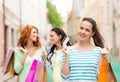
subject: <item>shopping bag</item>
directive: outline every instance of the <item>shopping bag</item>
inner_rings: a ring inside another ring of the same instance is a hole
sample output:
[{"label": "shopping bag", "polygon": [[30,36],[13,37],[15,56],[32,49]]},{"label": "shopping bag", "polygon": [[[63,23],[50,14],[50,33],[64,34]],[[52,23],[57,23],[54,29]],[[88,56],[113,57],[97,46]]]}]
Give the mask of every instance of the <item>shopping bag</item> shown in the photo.
[{"label": "shopping bag", "polygon": [[52,70],[50,65],[48,63],[46,66],[47,76],[48,82],[54,82],[53,79]]},{"label": "shopping bag", "polygon": [[50,66],[48,65],[44,65],[46,66],[39,66],[38,75],[38,82],[54,82],[53,79],[52,71]]},{"label": "shopping bag", "polygon": [[[45,63],[41,62],[37,62],[37,66],[36,71],[34,77],[34,82],[41,82],[39,81],[38,80],[38,76],[39,78],[38,74],[39,76],[39,67],[43,66],[41,67],[45,66]],[[41,75],[44,75],[42,74],[43,72],[44,71],[40,72]],[[43,77],[45,80],[44,76]]]},{"label": "shopping bag", "polygon": [[54,82],[53,79],[52,70],[50,66],[50,65],[44,63],[46,62],[38,62],[37,67],[37,68],[34,78],[34,82]]},{"label": "shopping bag", "polygon": [[103,61],[101,66],[100,73],[100,74],[98,78],[98,82],[116,82],[116,79],[114,75],[113,71],[109,62]]},{"label": "shopping bag", "polygon": [[38,61],[36,60],[34,60],[29,71],[25,80],[25,82],[34,82],[35,72],[36,74],[37,65]]},{"label": "shopping bag", "polygon": [[98,79],[98,82],[107,82],[107,62],[105,61],[103,61],[101,65],[100,72]]},{"label": "shopping bag", "polygon": [[47,76],[46,65],[44,63],[43,65],[41,64],[42,65],[38,67],[38,82],[48,82]]},{"label": "shopping bag", "polygon": [[111,64],[110,63],[112,62],[110,62],[106,65],[108,66],[107,69],[107,82],[117,82],[116,79],[116,78],[113,71]]},{"label": "shopping bag", "polygon": [[15,74],[14,67],[14,50],[12,49],[10,49],[7,55],[5,56],[7,56],[5,60],[5,62],[3,68],[3,74],[7,74],[8,73],[13,76],[18,74],[16,72]]}]

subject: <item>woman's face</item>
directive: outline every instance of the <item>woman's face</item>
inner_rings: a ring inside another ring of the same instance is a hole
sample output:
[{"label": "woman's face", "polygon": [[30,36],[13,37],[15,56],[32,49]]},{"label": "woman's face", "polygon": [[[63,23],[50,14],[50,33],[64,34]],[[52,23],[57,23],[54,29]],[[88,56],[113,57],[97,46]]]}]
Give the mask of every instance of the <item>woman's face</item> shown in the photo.
[{"label": "woman's face", "polygon": [[56,32],[52,31],[50,31],[50,41],[52,44],[56,44],[60,42],[61,36],[62,35],[57,35]]},{"label": "woman's face", "polygon": [[36,29],[34,27],[31,31],[31,34],[29,39],[33,41],[37,41],[38,33]]},{"label": "woman's face", "polygon": [[93,26],[90,22],[86,21],[82,21],[82,22],[78,30],[79,41],[80,40],[84,41],[88,40],[89,42],[90,38],[94,35],[94,32],[92,30]]}]

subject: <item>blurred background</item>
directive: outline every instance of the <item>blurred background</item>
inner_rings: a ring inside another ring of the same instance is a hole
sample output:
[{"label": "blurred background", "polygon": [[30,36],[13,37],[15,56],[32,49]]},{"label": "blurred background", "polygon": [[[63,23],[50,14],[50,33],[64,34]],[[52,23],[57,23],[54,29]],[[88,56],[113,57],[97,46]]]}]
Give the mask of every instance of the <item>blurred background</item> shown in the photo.
[{"label": "blurred background", "polygon": [[59,27],[63,29],[68,34],[71,39],[71,43],[74,44],[76,41],[77,40],[76,35],[77,28],[79,27],[81,19],[84,17],[91,17],[97,21],[99,31],[101,32],[105,40],[105,44],[108,46],[112,47],[113,53],[112,51],[114,61],[118,62],[120,66],[120,8],[120,0],[0,0],[0,66],[2,67],[4,63],[5,57],[5,56],[10,48],[12,47],[16,47],[17,45],[17,40],[22,27],[25,25],[29,24],[38,27],[41,40],[43,46],[47,44],[48,42],[48,37],[50,29],[55,27]]}]

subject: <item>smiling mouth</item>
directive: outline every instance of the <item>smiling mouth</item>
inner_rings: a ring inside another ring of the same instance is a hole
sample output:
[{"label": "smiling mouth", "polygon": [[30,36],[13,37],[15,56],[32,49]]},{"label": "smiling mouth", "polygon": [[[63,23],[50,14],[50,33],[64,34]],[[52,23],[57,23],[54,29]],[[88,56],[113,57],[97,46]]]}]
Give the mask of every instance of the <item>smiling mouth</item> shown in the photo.
[{"label": "smiling mouth", "polygon": [[84,35],[80,34],[81,39],[82,38],[87,37]]}]

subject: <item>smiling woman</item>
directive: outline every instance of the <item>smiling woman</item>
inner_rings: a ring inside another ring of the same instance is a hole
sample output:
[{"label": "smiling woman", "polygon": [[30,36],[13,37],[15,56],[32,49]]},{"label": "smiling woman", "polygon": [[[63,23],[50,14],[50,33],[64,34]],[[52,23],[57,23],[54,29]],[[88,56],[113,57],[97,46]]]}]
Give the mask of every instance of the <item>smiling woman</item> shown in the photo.
[{"label": "smiling woman", "polygon": [[19,78],[19,82],[25,82],[26,77],[31,66],[34,60],[35,59],[39,61],[42,61],[42,57],[44,50],[41,46],[41,44],[39,40],[40,40],[38,35],[38,31],[37,27],[31,25],[27,25],[23,27],[21,31],[20,36],[18,40],[18,48],[17,46],[14,50],[15,57],[14,64],[14,69],[16,73],[18,73]]},{"label": "smiling woman", "polygon": [[[98,81],[99,72],[101,65],[102,60],[103,62],[103,54],[104,56],[107,51],[106,52],[102,50],[107,49],[105,48],[104,47],[104,43],[102,42],[104,42],[102,37],[97,28],[97,25],[95,21],[91,18],[85,17],[80,24],[80,27],[78,29],[78,42],[72,46],[70,47],[65,47],[63,48],[64,52],[64,55],[62,59],[63,59],[62,64],[62,75],[63,79],[68,80],[70,81],[68,82],[98,82],[97,79]],[[92,37],[94,41],[94,43],[95,45],[92,44],[90,40]]]}]

